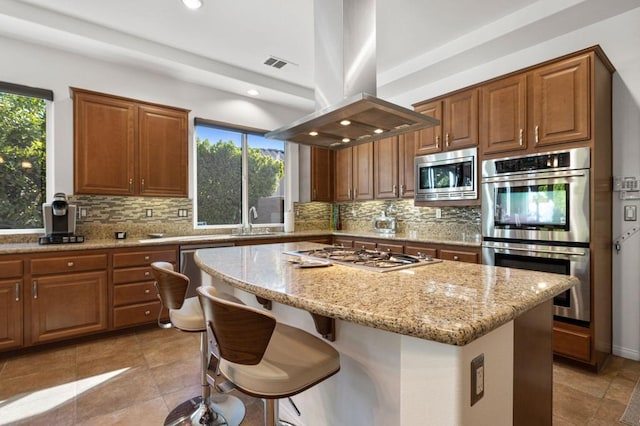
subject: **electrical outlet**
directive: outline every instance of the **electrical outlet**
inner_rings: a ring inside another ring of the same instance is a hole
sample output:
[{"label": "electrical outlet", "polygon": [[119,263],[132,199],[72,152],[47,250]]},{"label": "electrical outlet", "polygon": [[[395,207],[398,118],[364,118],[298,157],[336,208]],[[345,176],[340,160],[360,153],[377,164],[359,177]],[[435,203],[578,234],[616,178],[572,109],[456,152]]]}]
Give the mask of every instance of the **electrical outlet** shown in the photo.
[{"label": "electrical outlet", "polygon": [[153,209],[146,209],[146,217],[152,217],[153,215]]},{"label": "electrical outlet", "polygon": [[187,209],[179,209],[178,212],[178,217],[188,217],[188,213]]},{"label": "electrical outlet", "polygon": [[436,208],[435,211],[435,215],[436,219],[441,219],[442,215],[442,213],[441,208]]},{"label": "electrical outlet", "polygon": [[637,219],[637,206],[635,205],[625,205],[624,208],[624,221],[636,221]]},{"label": "electrical outlet", "polygon": [[475,358],[471,361],[471,399],[470,405],[472,406],[476,403],[483,397],[484,393],[484,377],[485,373],[484,368],[484,354],[480,354]]}]

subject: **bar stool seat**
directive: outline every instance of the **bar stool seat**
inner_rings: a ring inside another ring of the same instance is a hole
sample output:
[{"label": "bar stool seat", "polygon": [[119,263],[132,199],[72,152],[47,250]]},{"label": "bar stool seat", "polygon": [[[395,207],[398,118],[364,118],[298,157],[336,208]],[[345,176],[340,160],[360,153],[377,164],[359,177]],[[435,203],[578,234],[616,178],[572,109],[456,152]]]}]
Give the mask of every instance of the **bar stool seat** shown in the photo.
[{"label": "bar stool seat", "polygon": [[277,399],[293,396],[321,382],[340,371],[339,353],[327,342],[303,330],[277,322],[274,316],[267,312],[218,297],[214,287],[198,287],[196,290],[200,299],[207,324],[213,333],[218,344],[220,356],[218,370],[242,392],[265,400],[265,424],[268,426],[285,424],[279,420]]},{"label": "bar stool seat", "polygon": [[197,297],[185,298],[183,305],[180,309],[171,309],[169,313],[171,323],[177,328],[184,331],[197,332],[207,331],[203,321],[204,315],[199,301]]}]

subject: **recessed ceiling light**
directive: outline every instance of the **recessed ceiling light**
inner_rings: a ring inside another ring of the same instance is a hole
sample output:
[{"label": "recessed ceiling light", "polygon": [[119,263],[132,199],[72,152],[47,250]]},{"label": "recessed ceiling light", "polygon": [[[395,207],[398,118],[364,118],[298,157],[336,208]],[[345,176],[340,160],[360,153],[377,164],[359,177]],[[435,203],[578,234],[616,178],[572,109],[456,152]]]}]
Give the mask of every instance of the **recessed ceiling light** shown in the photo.
[{"label": "recessed ceiling light", "polygon": [[259,95],[259,91],[255,89],[250,89],[246,92],[250,95],[253,96],[257,96]]},{"label": "recessed ceiling light", "polygon": [[350,125],[351,123],[350,121],[345,119],[346,120],[342,120],[340,123],[341,125],[346,126]]},{"label": "recessed ceiling light", "polygon": [[383,133],[383,129],[378,129],[374,130],[375,135],[376,134],[380,134]]},{"label": "recessed ceiling light", "polygon": [[183,4],[188,8],[191,9],[199,9],[203,4],[203,0],[182,0]]},{"label": "recessed ceiling light", "polygon": [[347,143],[351,141],[350,140],[349,138],[343,138],[342,141],[343,143]]},{"label": "recessed ceiling light", "polygon": [[313,131],[309,132],[309,135],[312,136],[317,136],[318,134],[318,132],[316,131]]}]

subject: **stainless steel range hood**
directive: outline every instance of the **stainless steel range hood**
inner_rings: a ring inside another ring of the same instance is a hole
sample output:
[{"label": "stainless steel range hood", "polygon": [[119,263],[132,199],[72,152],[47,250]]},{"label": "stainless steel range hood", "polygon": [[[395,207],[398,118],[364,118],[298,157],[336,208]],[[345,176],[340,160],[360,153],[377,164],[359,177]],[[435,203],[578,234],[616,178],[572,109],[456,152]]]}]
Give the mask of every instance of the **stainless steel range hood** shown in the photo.
[{"label": "stainless steel range hood", "polygon": [[316,112],[264,135],[269,138],[335,149],[339,149],[438,125],[438,120],[376,97],[377,86],[376,69],[376,0],[314,0],[315,48],[315,90]]}]

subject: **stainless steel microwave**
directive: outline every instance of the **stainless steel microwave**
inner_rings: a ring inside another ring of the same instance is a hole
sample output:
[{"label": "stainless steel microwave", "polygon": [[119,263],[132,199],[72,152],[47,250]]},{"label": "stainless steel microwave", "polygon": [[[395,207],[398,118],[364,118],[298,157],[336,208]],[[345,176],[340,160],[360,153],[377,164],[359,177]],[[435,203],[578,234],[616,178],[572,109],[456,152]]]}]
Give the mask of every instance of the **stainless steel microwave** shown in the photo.
[{"label": "stainless steel microwave", "polygon": [[477,169],[477,147],[420,156],[415,157],[415,201],[475,200],[478,196],[477,183],[478,178]]}]

